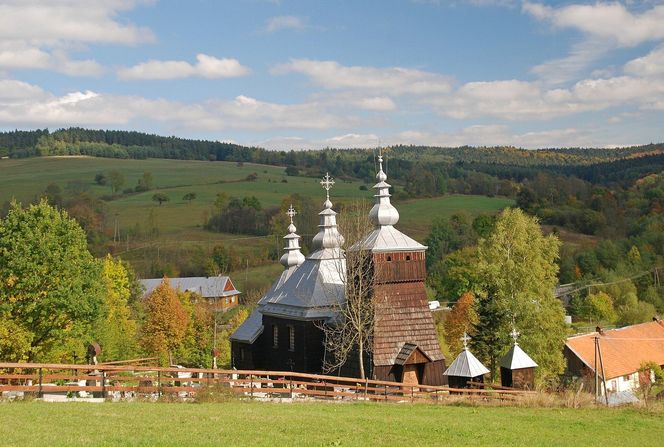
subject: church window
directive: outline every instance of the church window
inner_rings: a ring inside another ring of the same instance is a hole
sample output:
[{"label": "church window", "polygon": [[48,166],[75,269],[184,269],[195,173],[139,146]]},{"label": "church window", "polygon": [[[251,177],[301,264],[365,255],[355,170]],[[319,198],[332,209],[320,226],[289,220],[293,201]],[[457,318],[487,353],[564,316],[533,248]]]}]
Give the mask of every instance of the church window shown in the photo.
[{"label": "church window", "polygon": [[289,324],[288,328],[289,336],[289,351],[293,352],[294,350],[295,352],[295,331],[293,326]]},{"label": "church window", "polygon": [[407,255],[406,257],[406,261],[410,261],[411,259],[410,255]]},{"label": "church window", "polygon": [[387,262],[391,262],[392,261],[391,256],[387,256]]},{"label": "church window", "polygon": [[278,342],[278,327],[277,325],[273,325],[272,327],[273,331],[273,348],[277,349],[279,345]]}]

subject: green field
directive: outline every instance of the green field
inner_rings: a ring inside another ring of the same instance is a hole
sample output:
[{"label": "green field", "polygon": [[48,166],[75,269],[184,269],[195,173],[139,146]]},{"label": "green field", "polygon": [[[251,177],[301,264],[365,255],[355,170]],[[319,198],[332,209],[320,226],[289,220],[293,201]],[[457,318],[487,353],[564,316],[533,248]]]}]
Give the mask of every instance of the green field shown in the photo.
[{"label": "green field", "polygon": [[[90,193],[98,196],[111,194],[111,186],[99,186],[94,183],[95,174],[115,170],[121,172],[126,180],[123,188],[134,187],[145,171],[153,174],[155,188],[150,191],[136,194],[124,195],[107,203],[109,220],[107,224],[112,227],[116,217],[122,235],[147,229],[150,214],[159,232],[158,240],[146,242],[130,240],[115,248],[115,253],[132,262],[140,273],[148,270],[151,260],[166,253],[198,246],[208,250],[219,242],[233,245],[243,257],[265,259],[267,250],[274,242],[273,238],[212,233],[203,229],[203,223],[211,211],[216,194],[223,192],[235,197],[256,196],[264,206],[279,205],[286,196],[294,193],[320,200],[322,206],[324,195],[317,178],[286,176],[282,167],[248,164],[240,166],[236,163],[155,159],[141,160],[129,160],[83,157],[42,157],[38,158],[0,160],[0,204],[13,198],[24,202],[31,201],[52,182],[65,189],[68,181],[79,180],[88,183]],[[494,213],[514,202],[510,199],[455,195],[435,198],[394,202],[401,214],[399,228],[421,241],[427,236],[432,219],[465,210],[472,214]],[[331,193],[334,202],[363,198],[373,200],[371,188],[367,191],[359,190],[363,182],[338,180]],[[252,278],[258,283],[268,285],[280,269],[265,266],[231,273]],[[156,192],[164,192],[171,200],[160,206],[151,199]],[[188,192],[196,193],[197,198],[190,203],[181,199]],[[245,181],[246,177],[255,172],[258,176],[257,181]],[[259,280],[259,275],[267,280]]]},{"label": "green field", "polygon": [[102,404],[25,402],[0,404],[0,446],[101,446],[112,445],[135,446],[298,446],[302,445],[323,446],[401,445],[406,446],[442,445],[447,446],[657,446],[664,437],[664,415],[631,409],[574,409],[446,406],[407,404],[262,403],[258,402],[236,402],[203,404],[161,403],[106,403]]}]

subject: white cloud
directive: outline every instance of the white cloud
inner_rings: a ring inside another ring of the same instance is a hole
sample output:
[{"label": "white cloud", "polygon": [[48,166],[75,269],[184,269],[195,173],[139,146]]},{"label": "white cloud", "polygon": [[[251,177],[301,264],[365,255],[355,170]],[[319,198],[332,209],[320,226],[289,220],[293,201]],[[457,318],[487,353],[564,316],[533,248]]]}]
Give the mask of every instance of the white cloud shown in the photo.
[{"label": "white cloud", "polygon": [[651,76],[664,75],[664,46],[660,46],[660,47],[652,51],[645,56],[629,61],[625,66],[625,71],[630,74],[647,77]]},{"label": "white cloud", "polygon": [[5,106],[19,105],[34,101],[41,100],[47,97],[46,93],[39,87],[21,81],[8,79],[0,79],[0,105]]},{"label": "white cloud", "polygon": [[547,61],[532,68],[530,71],[549,84],[561,84],[576,79],[579,74],[606,56],[612,48],[605,40],[597,38],[591,38],[574,44],[569,55],[564,57]]},{"label": "white cloud", "polygon": [[196,76],[211,79],[237,77],[244,76],[250,73],[250,69],[242,65],[237,59],[229,58],[218,58],[204,54],[199,54],[196,56],[197,64],[191,64],[185,61],[164,61],[152,60],[127,68],[118,70],[118,77],[127,80],[156,80],[179,79]]},{"label": "white cloud", "polygon": [[561,84],[575,79],[609,54],[612,49],[623,47],[633,47],[646,42],[664,40],[664,5],[656,5],[639,13],[631,11],[623,4],[616,2],[599,2],[592,4],[573,4],[556,8],[539,3],[525,1],[522,6],[522,11],[557,28],[568,28],[577,30],[584,34],[583,40],[573,45],[571,52],[568,56],[551,60],[534,67],[530,71],[549,84]]},{"label": "white cloud", "polygon": [[590,132],[573,128],[554,129],[521,133],[515,133],[508,127],[503,125],[490,124],[466,126],[449,132],[430,132],[418,130],[405,130],[394,134],[379,136],[375,134],[346,134],[325,138],[309,138],[298,136],[288,136],[276,137],[251,143],[260,146],[275,150],[337,148],[376,148],[379,144],[388,145],[407,144],[437,146],[444,147],[509,145],[531,149],[553,147],[592,146],[596,136]]},{"label": "white cloud", "polygon": [[360,120],[347,111],[343,114],[330,111],[313,101],[295,104],[280,104],[262,101],[251,97],[240,95],[233,99],[212,100],[190,103],[160,99],[150,99],[138,96],[112,95],[89,91],[78,91],[59,96],[44,91],[39,87],[15,80],[1,80],[0,85],[0,125],[23,125],[80,126],[93,125],[114,126],[125,125],[139,121],[164,123],[176,129],[214,131],[229,129],[243,129],[255,131],[265,131],[277,129],[321,130],[338,129],[350,129],[361,124]]},{"label": "white cloud", "polygon": [[451,88],[451,82],[449,78],[441,75],[415,69],[397,67],[385,68],[379,68],[363,66],[344,66],[335,61],[323,61],[304,59],[293,59],[289,62],[275,67],[270,71],[274,74],[300,73],[306,75],[316,84],[326,89],[361,89],[366,92],[379,93],[390,95],[414,94],[421,95],[450,92]]},{"label": "white cloud", "polygon": [[599,2],[592,4],[574,4],[557,8],[547,6],[542,4],[525,1],[522,7],[523,11],[540,20],[549,22],[556,27],[563,28],[574,28],[589,35],[609,40],[622,47],[632,47],[645,42],[664,39],[664,5],[657,5],[641,13],[634,13],[628,10],[623,4],[616,2]]},{"label": "white cloud", "polygon": [[11,41],[7,42],[0,42],[0,69],[5,69],[9,70],[18,69],[37,69],[50,70],[66,74],[72,76],[95,76],[103,73],[103,68],[94,60],[74,60],[70,59],[66,52],[61,50],[53,50],[49,52],[25,44],[19,41]]},{"label": "white cloud", "polygon": [[93,1],[77,0],[9,0],[0,5],[0,39],[11,39],[28,41],[36,45],[51,45],[58,42],[108,43],[131,44],[153,40],[154,36],[149,29],[133,25],[117,19],[117,14],[121,11],[131,9],[141,2],[126,0]]},{"label": "white cloud", "polygon": [[571,115],[583,112],[603,110],[613,107],[630,105],[645,109],[660,109],[664,96],[664,79],[647,79],[629,76],[618,76],[605,79],[587,79],[578,82],[568,89],[556,88],[550,89],[540,82],[529,82],[516,80],[467,83],[451,94],[426,99],[424,102],[432,105],[442,115],[458,119],[467,119],[490,116],[506,120],[536,121]]},{"label": "white cloud", "polygon": [[374,134],[360,134],[351,133],[325,138],[309,138],[294,136],[275,137],[255,142],[252,144],[274,150],[293,150],[314,149],[333,148],[344,149],[377,147],[380,140],[378,136]]},{"label": "white cloud", "polygon": [[117,44],[130,45],[154,40],[154,35],[148,28],[136,26],[118,17],[119,13],[134,8],[139,4],[149,2],[138,0],[108,0],[104,1],[70,0],[7,0],[0,4],[0,69],[10,70],[25,69],[40,69],[54,71],[74,76],[84,76],[99,75],[104,69],[93,59],[79,60],[72,59],[67,53],[74,48],[78,50],[85,49],[87,44]]},{"label": "white cloud", "polygon": [[303,30],[309,28],[308,19],[306,18],[295,16],[276,16],[268,19],[264,28],[264,32],[271,33],[282,30]]}]

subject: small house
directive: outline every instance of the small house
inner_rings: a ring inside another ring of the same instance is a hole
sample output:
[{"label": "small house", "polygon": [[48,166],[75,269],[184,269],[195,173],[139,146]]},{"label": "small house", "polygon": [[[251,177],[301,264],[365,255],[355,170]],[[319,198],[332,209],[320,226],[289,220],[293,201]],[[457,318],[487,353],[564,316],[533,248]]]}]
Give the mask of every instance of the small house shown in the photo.
[{"label": "small house", "polygon": [[[641,381],[650,380],[647,373],[640,374],[639,370],[645,362],[652,362],[664,367],[664,321],[656,319],[655,321],[609,330],[603,330],[599,328],[595,332],[571,337],[567,339],[564,351],[567,364],[566,375],[571,378],[581,379],[589,390],[595,390],[595,382],[596,358],[599,380],[605,380],[608,395],[631,391],[639,387]],[[603,386],[600,386],[600,394],[603,394]]]},{"label": "small house", "polygon": [[[217,311],[224,312],[238,306],[240,292],[235,287],[230,277],[220,275],[211,277],[197,277],[169,278],[170,286],[182,292],[192,292],[199,296],[209,304],[214,305]],[[145,298],[151,294],[159,285],[164,279],[160,278],[146,279],[139,281],[145,290],[143,298]]]}]

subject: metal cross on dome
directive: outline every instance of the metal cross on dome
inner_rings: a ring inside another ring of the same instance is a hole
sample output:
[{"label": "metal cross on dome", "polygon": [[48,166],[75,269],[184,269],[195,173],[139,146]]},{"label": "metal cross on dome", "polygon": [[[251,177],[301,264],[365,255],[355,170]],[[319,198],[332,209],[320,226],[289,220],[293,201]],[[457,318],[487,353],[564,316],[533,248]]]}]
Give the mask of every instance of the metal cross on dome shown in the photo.
[{"label": "metal cross on dome", "polygon": [[514,339],[514,343],[517,344],[517,338],[518,338],[520,334],[516,329],[514,326],[513,328],[509,335]]},{"label": "metal cross on dome", "polygon": [[332,177],[329,176],[329,173],[325,173],[327,174],[323,177],[323,179],[320,183],[325,190],[327,195],[327,199],[329,199],[329,191],[335,183]]},{"label": "metal cross on dome", "polygon": [[291,225],[293,222],[293,218],[297,213],[294,209],[292,203],[286,213],[289,216]]},{"label": "metal cross on dome", "polygon": [[464,332],[463,337],[462,337],[459,339],[463,342],[463,346],[465,350],[466,349],[468,344],[468,341],[470,341],[471,337],[470,338],[466,332]]}]

